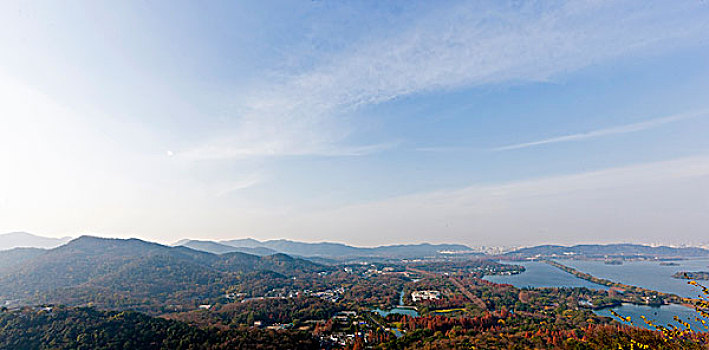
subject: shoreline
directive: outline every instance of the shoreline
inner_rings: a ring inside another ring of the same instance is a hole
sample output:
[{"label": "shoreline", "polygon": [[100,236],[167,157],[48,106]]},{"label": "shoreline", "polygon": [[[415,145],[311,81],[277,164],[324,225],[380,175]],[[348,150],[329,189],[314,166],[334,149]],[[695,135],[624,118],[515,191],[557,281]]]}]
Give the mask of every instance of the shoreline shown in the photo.
[{"label": "shoreline", "polygon": [[636,305],[640,305],[657,306],[673,304],[686,305],[691,305],[696,303],[697,299],[682,297],[675,294],[661,292],[637,286],[629,285],[601,278],[596,277],[592,275],[578,270],[572,267],[565,265],[553,260],[545,259],[540,260],[541,261],[555,267],[576,277],[600,285],[620,289],[626,292],[629,291],[635,293],[647,294],[651,295],[655,298],[660,298],[661,302],[659,304],[655,303],[639,303],[627,302]]}]

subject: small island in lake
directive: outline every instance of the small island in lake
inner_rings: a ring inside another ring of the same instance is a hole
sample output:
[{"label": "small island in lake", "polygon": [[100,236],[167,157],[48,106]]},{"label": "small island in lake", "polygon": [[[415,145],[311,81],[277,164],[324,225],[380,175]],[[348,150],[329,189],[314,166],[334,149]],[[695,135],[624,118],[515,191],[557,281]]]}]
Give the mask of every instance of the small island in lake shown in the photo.
[{"label": "small island in lake", "polygon": [[673,262],[660,262],[660,264],[658,265],[665,266],[680,266],[680,264]]},{"label": "small island in lake", "polygon": [[619,259],[615,259],[611,260],[606,260],[605,259],[604,264],[609,265],[623,265],[623,260]]},{"label": "small island in lake", "polygon": [[681,271],[672,275],[673,278],[682,279],[703,280],[709,280],[709,272],[704,271],[692,272],[687,272]]}]

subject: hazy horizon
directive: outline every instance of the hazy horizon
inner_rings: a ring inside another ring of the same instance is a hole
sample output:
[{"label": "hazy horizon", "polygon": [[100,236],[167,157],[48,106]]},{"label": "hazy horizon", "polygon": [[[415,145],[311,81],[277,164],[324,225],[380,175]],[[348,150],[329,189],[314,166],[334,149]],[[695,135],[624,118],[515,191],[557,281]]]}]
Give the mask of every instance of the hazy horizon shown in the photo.
[{"label": "hazy horizon", "polygon": [[158,243],[163,245],[172,246],[184,241],[194,240],[195,241],[204,241],[221,242],[233,240],[238,240],[253,239],[261,242],[285,240],[289,241],[309,243],[331,243],[342,244],[355,247],[367,248],[396,245],[439,244],[464,245],[474,249],[483,248],[516,248],[549,245],[569,246],[582,245],[602,245],[625,244],[637,244],[651,246],[674,246],[701,247],[709,249],[709,242],[699,240],[695,242],[669,242],[657,241],[653,242],[637,241],[626,241],[622,240],[612,241],[593,241],[593,240],[566,242],[557,242],[553,241],[545,242],[539,242],[531,244],[486,244],[478,242],[466,242],[426,240],[410,241],[404,240],[391,243],[363,245],[350,242],[343,240],[308,240],[294,239],[281,237],[261,239],[246,235],[234,235],[233,237],[221,238],[208,238],[210,237],[195,238],[185,237],[170,241],[155,240],[137,235],[107,235],[87,233],[75,235],[53,236],[43,235],[24,231],[0,232],[0,236],[14,234],[28,234],[39,237],[55,239],[67,239],[69,241],[86,236],[111,239],[139,239],[145,241]]},{"label": "hazy horizon", "polygon": [[171,243],[183,238],[218,240],[241,238],[344,242],[361,247],[424,241],[496,246],[624,242],[676,244],[706,244],[709,220],[709,80],[709,6],[702,1],[671,2],[580,1],[551,3],[506,1],[456,2],[266,2],[136,2],[104,3],[81,1],[69,4],[41,2],[0,4],[0,44],[7,53],[0,61],[0,232],[24,231],[50,237],[94,235]]}]

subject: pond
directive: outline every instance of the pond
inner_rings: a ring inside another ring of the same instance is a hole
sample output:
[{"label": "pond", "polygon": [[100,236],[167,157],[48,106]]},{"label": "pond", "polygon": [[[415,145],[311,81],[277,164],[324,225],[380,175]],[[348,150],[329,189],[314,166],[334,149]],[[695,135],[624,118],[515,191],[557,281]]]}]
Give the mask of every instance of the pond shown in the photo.
[{"label": "pond", "polygon": [[404,302],[403,298],[404,296],[404,292],[402,289],[399,293],[399,302],[398,306],[389,310],[383,310],[379,308],[374,309],[371,311],[378,313],[380,316],[385,317],[390,314],[400,314],[409,316],[414,317],[418,317],[419,313],[416,311],[415,307],[409,306],[404,306]]},{"label": "pond", "polygon": [[380,316],[385,317],[390,314],[400,314],[415,317],[419,316],[418,312],[415,309],[411,308],[403,308],[398,307],[388,310],[383,310],[378,308],[371,310],[374,312],[378,313]]}]

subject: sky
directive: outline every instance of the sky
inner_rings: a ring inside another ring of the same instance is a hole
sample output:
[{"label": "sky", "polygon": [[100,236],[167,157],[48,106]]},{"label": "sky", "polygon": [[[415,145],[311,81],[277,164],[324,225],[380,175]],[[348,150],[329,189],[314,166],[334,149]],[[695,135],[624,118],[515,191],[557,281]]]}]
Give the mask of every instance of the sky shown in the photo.
[{"label": "sky", "polygon": [[120,1],[29,1],[0,3],[0,232],[22,231],[57,237],[88,234],[110,237],[135,237],[166,243],[183,239],[281,239],[343,242],[362,246],[424,242],[503,246],[619,242],[693,244],[709,242],[709,4],[705,1],[350,1]]}]

